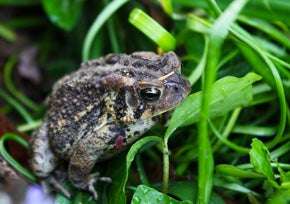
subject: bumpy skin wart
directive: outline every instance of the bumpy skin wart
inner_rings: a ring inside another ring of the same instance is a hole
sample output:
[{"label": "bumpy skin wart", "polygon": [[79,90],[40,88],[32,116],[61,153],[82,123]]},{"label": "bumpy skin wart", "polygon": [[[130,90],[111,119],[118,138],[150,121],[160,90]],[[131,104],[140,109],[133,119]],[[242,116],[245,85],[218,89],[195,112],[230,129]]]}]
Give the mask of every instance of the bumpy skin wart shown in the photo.
[{"label": "bumpy skin wart", "polygon": [[186,78],[180,74],[180,60],[173,51],[160,56],[150,52],[136,52],[129,55],[124,54],[108,55],[82,64],[79,70],[62,78],[56,83],[50,96],[48,110],[41,128],[32,133],[30,144],[30,166],[45,188],[52,187],[66,196],[71,196],[59,183],[58,168],[63,161],[68,161],[68,176],[71,183],[78,188],[90,191],[97,201],[97,193],[94,188],[94,184],[98,181],[112,182],[110,178],[100,177],[96,174],[90,174],[95,163],[110,158],[128,146],[156,123],[161,114],[172,109],[184,99],[190,92],[190,85]]}]

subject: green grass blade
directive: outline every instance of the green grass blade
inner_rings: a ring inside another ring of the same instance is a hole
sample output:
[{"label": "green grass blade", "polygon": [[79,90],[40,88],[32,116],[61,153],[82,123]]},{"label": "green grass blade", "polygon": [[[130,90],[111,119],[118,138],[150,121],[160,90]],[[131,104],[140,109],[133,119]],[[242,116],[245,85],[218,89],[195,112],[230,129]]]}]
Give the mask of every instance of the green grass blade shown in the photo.
[{"label": "green grass blade", "polygon": [[[209,35],[209,47],[207,57],[207,61],[204,76],[203,91],[200,122],[198,124],[198,141],[199,145],[198,168],[198,203],[208,203],[212,189],[213,179],[213,168],[214,164],[213,157],[209,140],[208,125],[209,110],[210,98],[212,91],[212,85],[216,77],[217,68],[221,50],[221,48],[227,34],[228,34],[230,27],[238,16],[239,13],[243,8],[247,2],[246,0],[236,0],[230,4],[230,5],[215,22],[211,31]],[[207,1],[214,6],[213,9],[216,13],[219,12],[217,8],[212,1]]]},{"label": "green grass blade", "polygon": [[246,24],[254,27],[264,32],[274,39],[281,43],[289,49],[290,49],[290,43],[289,38],[285,35],[279,30],[275,27],[266,21],[259,19],[250,18],[245,16],[241,16],[243,17],[239,17],[239,21],[240,21]]},{"label": "green grass blade", "polygon": [[0,24],[0,37],[1,37],[9,41],[14,42],[12,41],[16,40],[16,33],[15,33],[10,29],[1,23]]},{"label": "green grass blade", "polygon": [[85,39],[83,46],[82,58],[84,62],[90,59],[90,52],[91,46],[95,37],[101,28],[104,24],[111,16],[117,10],[122,6],[130,0],[115,0],[111,2],[102,10],[102,11],[95,20],[88,32],[85,38]]},{"label": "green grass blade", "polygon": [[172,1],[170,0],[160,0],[162,6],[165,12],[170,16],[172,16],[173,12],[173,8]]},{"label": "green grass blade", "polygon": [[[286,95],[284,90],[283,83],[277,68],[272,60],[268,56],[262,47],[260,47],[252,37],[246,32],[241,28],[235,25],[231,31],[232,34],[237,38],[242,41],[245,45],[237,43],[244,55],[246,57],[253,67],[253,68],[257,70],[259,74],[261,74],[263,78],[265,78],[269,84],[273,86],[276,90],[279,98],[280,108],[280,122],[278,131],[275,137],[267,146],[270,148],[274,147],[280,140],[282,136],[285,129],[286,124],[287,110],[287,104],[285,96]],[[261,64],[265,64],[269,70],[265,69],[265,66],[261,67],[254,64],[258,61]],[[257,60],[254,60],[253,56],[259,56],[254,58]],[[268,74],[271,73],[271,75]]]},{"label": "green grass blade", "polygon": [[159,46],[161,47],[164,52],[171,50],[174,50],[176,45],[176,41],[174,37],[168,32],[159,24],[153,19],[145,13],[139,9],[135,9],[130,13],[129,22],[132,24],[136,27],[141,31],[149,38]]},{"label": "green grass blade", "polygon": [[1,97],[5,100],[18,111],[21,116],[23,117],[26,122],[30,124],[31,123],[33,123],[33,119],[23,106],[19,103],[13,98],[3,90],[1,88],[0,91],[0,97]]}]

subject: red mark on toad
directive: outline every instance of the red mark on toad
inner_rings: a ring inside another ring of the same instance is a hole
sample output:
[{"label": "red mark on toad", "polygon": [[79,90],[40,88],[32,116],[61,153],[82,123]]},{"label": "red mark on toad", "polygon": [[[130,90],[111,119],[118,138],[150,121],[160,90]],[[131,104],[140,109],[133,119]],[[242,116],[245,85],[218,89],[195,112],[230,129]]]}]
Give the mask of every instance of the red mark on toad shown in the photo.
[{"label": "red mark on toad", "polygon": [[121,149],[123,142],[125,138],[126,137],[124,137],[120,135],[116,138],[115,143],[115,145],[116,149]]}]

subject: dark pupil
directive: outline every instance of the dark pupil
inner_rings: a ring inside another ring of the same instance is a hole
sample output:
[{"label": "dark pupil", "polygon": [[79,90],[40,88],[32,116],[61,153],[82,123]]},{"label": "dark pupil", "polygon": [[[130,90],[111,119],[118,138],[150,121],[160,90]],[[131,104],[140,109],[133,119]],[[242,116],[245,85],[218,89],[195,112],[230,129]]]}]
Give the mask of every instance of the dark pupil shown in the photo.
[{"label": "dark pupil", "polygon": [[161,95],[161,91],[158,88],[154,87],[148,87],[140,90],[140,95],[143,99],[147,100],[152,101],[159,99],[160,95]]}]

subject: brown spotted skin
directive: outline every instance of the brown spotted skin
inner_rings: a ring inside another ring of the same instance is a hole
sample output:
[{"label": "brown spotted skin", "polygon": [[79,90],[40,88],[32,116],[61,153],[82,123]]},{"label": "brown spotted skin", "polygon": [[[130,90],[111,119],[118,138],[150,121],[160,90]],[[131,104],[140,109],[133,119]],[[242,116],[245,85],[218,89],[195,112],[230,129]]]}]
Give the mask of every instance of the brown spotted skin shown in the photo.
[{"label": "brown spotted skin", "polygon": [[69,180],[75,187],[90,191],[97,201],[97,194],[93,185],[99,180],[111,183],[111,178],[100,177],[96,174],[90,174],[95,163],[112,157],[137,139],[155,124],[157,123],[162,113],[171,110],[183,100],[190,93],[190,85],[187,79],[180,74],[180,61],[174,52],[168,52],[161,56],[151,52],[136,52],[129,55],[123,54],[113,54],[83,63],[78,71],[64,77],[56,83],[50,96],[48,110],[41,128],[32,133],[30,144],[30,166],[37,177],[41,180],[44,187],[52,186],[56,190],[70,198],[70,194],[59,184],[59,180],[55,174],[58,166],[66,160],[68,164],[67,172]]}]

